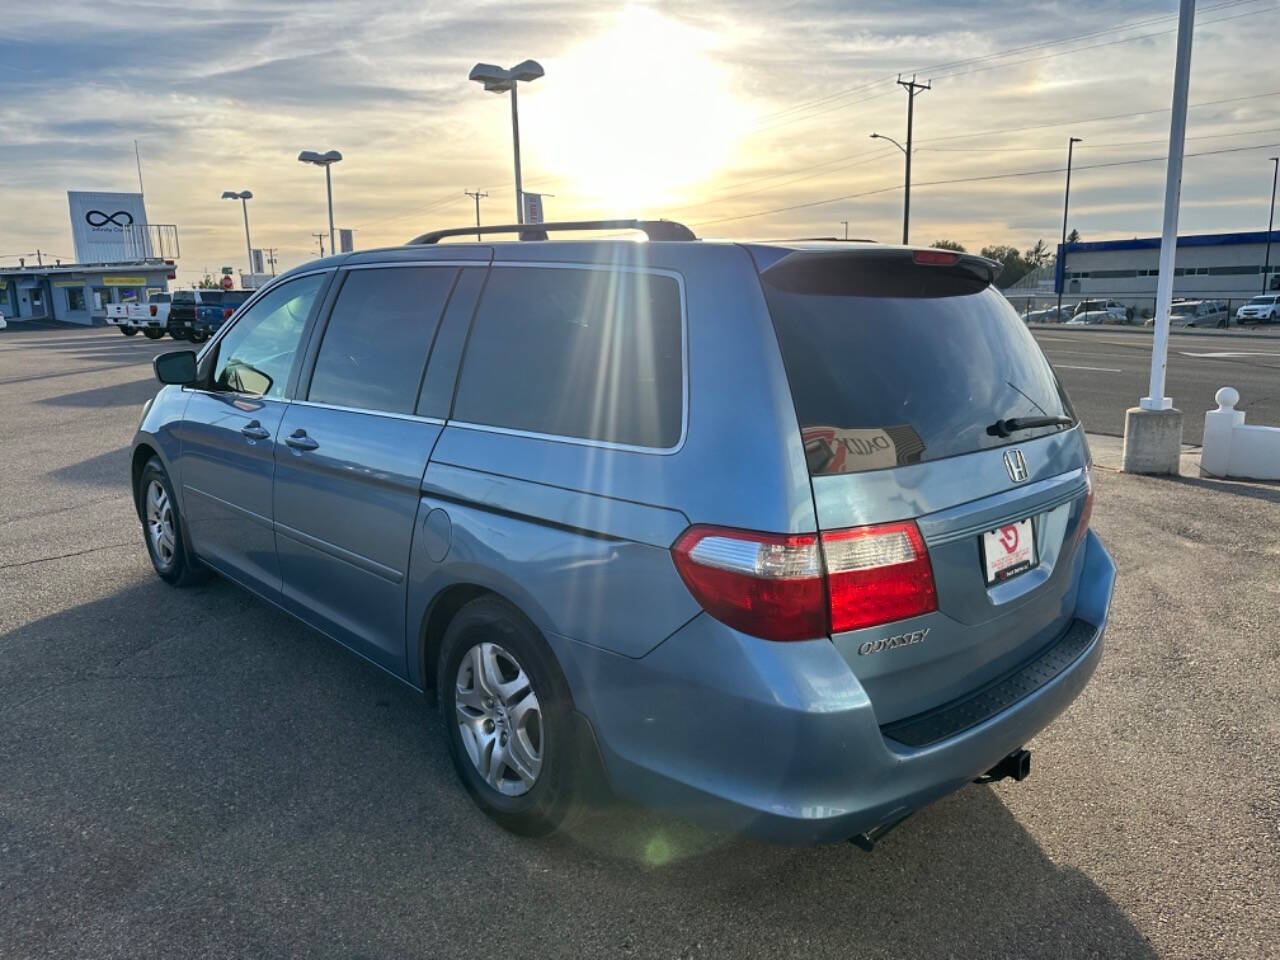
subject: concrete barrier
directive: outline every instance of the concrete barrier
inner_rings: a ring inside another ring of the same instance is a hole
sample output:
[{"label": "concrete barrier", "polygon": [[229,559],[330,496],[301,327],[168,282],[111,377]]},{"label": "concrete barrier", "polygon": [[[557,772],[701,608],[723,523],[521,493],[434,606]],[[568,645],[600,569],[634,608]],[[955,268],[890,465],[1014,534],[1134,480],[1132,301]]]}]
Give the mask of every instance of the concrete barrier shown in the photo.
[{"label": "concrete barrier", "polygon": [[1280,428],[1245,424],[1245,412],[1234,409],[1239,400],[1239,394],[1233,387],[1222,387],[1214,394],[1219,408],[1206,412],[1201,457],[1201,468],[1203,472],[1216,477],[1267,480],[1280,479]]}]

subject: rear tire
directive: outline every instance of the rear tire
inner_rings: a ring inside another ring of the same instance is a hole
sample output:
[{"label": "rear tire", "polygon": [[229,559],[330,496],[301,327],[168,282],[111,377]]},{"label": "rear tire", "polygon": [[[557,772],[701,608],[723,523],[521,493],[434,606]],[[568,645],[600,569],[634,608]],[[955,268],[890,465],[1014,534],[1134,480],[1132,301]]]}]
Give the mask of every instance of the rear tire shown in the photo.
[{"label": "rear tire", "polygon": [[199,565],[188,555],[177,501],[167,474],[158,458],[151,457],[139,475],[135,495],[148,553],[157,575],[168,584],[178,587],[190,586],[207,579],[207,569]]},{"label": "rear tire", "polygon": [[190,338],[191,342],[196,343],[204,343],[208,338],[208,334],[203,332],[192,331]]},{"label": "rear tire", "polygon": [[160,340],[164,335],[165,331],[161,329],[148,327],[142,331],[145,337],[151,340]]},{"label": "rear tire", "polygon": [[138,332],[136,328],[121,326],[120,329],[123,335],[130,337],[135,336]]},{"label": "rear tire", "polygon": [[526,836],[543,836],[560,828],[575,809],[585,764],[568,688],[555,657],[538,632],[518,610],[494,595],[471,600],[453,617],[442,640],[437,672],[437,699],[455,769],[471,797],[487,815],[509,831]]}]

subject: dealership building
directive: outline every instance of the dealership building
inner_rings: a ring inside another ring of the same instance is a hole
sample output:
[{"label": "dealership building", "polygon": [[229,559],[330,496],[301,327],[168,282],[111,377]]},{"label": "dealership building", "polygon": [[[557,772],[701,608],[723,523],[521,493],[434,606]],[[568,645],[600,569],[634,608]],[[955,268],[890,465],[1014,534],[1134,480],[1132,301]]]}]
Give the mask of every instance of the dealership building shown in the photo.
[{"label": "dealership building", "polygon": [[148,224],[141,193],[68,192],[76,264],[38,262],[33,266],[23,261],[16,267],[0,267],[0,310],[8,320],[51,320],[87,325],[104,324],[107,304],[145,302],[152,293],[164,292],[175,277],[175,259],[178,254],[176,225]]},{"label": "dealership building", "polygon": [[[1159,267],[1160,237],[1069,243],[1060,247],[1057,263],[1033,272],[1003,291],[1020,310],[1052,305],[1060,290],[1065,302],[1075,302],[1084,299],[1112,299],[1135,308],[1135,314],[1148,315],[1154,308]],[[1233,308],[1265,291],[1280,291],[1280,230],[1233,233],[1184,235],[1177,240],[1173,294],[1175,298],[1228,300]]]}]

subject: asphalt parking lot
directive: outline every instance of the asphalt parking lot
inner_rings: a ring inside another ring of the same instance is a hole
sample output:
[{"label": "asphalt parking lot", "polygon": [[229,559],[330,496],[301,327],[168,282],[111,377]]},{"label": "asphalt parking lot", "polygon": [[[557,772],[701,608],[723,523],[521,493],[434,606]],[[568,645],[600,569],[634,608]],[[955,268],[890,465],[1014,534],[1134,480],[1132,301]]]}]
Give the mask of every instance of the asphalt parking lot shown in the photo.
[{"label": "asphalt parking lot", "polygon": [[[1249,423],[1280,424],[1280,327],[1265,325],[1227,330],[1171,331],[1166,372],[1166,393],[1184,414],[1183,442],[1198,445],[1202,442],[1204,412],[1216,409],[1215,392],[1222,386],[1236,387]],[[1141,328],[1045,326],[1035,326],[1032,332],[1064,382],[1079,416],[1090,432],[1123,436],[1125,411],[1148,393],[1152,344],[1151,332]]]},{"label": "asphalt parking lot", "polygon": [[422,697],[224,581],[176,592],[152,576],[127,489],[128,445],[143,402],[154,391],[149,358],[169,346],[103,330],[22,331],[0,333],[0,957],[914,957],[1274,957],[1280,954],[1280,592],[1280,486],[1134,478],[1101,470],[1094,523],[1120,567],[1106,654],[1094,681],[1071,710],[1033,742],[1035,771],[1026,783],[971,787],[923,811],[866,854],[849,845],[797,850],[752,844],[619,804],[600,805],[570,836],[530,842],[503,833],[477,812],[456,783],[435,713]]}]

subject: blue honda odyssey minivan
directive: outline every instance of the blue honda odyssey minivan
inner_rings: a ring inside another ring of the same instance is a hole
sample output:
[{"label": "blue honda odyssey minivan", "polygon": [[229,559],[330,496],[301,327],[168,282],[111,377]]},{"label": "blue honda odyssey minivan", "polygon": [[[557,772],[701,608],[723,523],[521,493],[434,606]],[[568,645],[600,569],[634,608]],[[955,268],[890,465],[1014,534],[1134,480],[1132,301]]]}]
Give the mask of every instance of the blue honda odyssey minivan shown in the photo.
[{"label": "blue honda odyssey minivan", "polygon": [[[555,830],[601,774],[618,794],[755,836],[799,844],[851,839],[866,847],[916,809],[972,781],[1027,776],[1027,742],[1076,698],[1097,666],[1116,570],[1089,523],[1093,492],[1087,440],[1058,378],[994,282],[997,264],[957,252],[850,242],[743,243],[703,241],[670,221],[602,221],[498,228],[519,241],[438,243],[476,229],[429,233],[402,247],[332,256],[289,272],[254,294],[202,349],[156,357],[161,389],[147,407],[133,445],[132,484],[148,550],[159,577],[182,587],[215,570],[416,688],[434,693],[459,778],[481,809],[507,828],[530,835]],[[643,230],[648,239],[559,239],[571,229]]]}]

